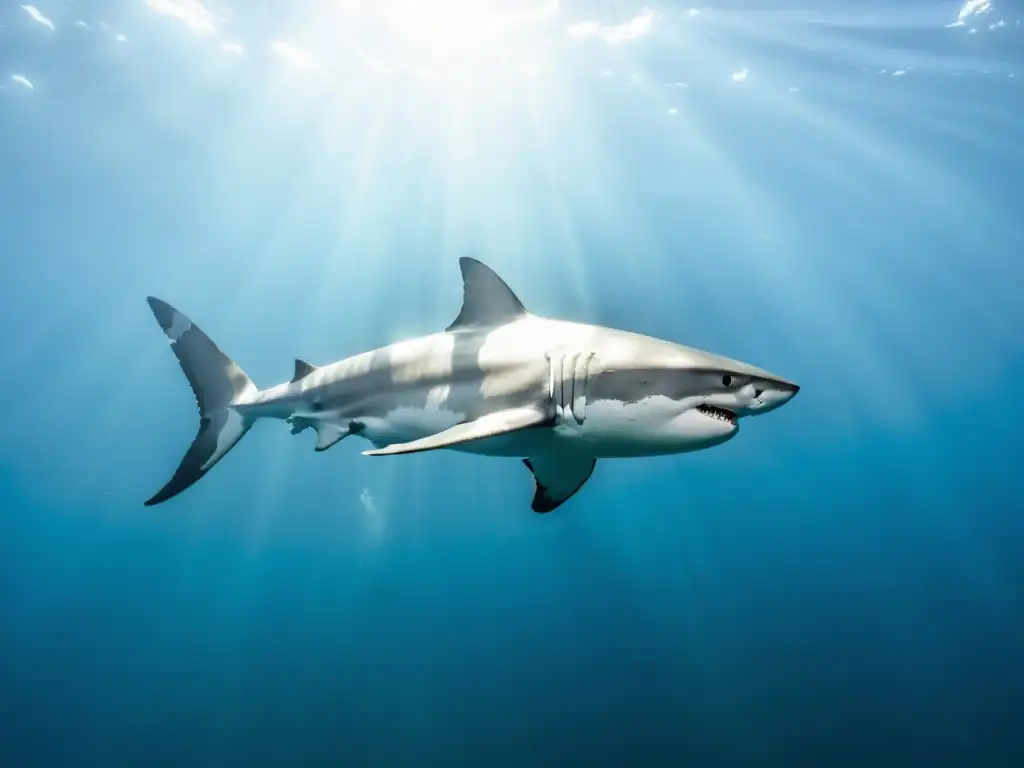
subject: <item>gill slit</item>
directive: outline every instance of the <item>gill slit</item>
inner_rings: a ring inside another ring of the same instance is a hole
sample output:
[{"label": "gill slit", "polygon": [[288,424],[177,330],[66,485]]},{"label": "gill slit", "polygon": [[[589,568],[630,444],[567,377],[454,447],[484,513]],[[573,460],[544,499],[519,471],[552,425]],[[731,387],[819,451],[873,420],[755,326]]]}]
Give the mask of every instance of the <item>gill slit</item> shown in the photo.
[{"label": "gill slit", "polygon": [[548,354],[549,371],[548,376],[548,397],[554,407],[556,419],[564,424],[573,421],[578,425],[582,425],[586,417],[586,391],[589,380],[590,364],[594,356],[594,352],[577,352],[570,354]]}]

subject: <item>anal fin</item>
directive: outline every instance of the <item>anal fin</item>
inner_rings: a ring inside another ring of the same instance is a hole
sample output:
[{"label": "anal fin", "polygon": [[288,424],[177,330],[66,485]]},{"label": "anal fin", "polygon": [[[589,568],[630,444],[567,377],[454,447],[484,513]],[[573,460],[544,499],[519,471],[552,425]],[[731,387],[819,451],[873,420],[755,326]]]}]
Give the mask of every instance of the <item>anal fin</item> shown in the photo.
[{"label": "anal fin", "polygon": [[538,513],[546,513],[555,509],[578,492],[591,476],[596,465],[596,458],[551,452],[525,459],[522,461],[532,473],[536,484],[535,494],[532,503],[532,510]]},{"label": "anal fin", "polygon": [[411,442],[394,444],[383,448],[364,452],[364,455],[376,456],[402,454],[441,449],[467,442],[501,435],[532,427],[543,426],[549,419],[540,409],[529,407],[502,410],[488,414],[472,421],[461,423],[443,431]]}]

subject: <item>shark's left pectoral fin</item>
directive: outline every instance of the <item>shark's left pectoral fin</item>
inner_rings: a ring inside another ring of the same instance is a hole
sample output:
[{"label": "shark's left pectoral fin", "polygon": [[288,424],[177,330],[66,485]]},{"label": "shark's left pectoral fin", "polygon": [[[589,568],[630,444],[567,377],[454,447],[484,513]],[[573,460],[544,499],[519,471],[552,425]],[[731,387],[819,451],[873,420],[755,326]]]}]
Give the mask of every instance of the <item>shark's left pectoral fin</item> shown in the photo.
[{"label": "shark's left pectoral fin", "polygon": [[544,426],[548,421],[548,417],[540,409],[526,407],[509,409],[488,414],[472,421],[461,423],[441,432],[411,442],[394,444],[383,448],[364,452],[364,455],[375,456],[402,454],[441,449],[468,442],[502,435],[533,427]]},{"label": "shark's left pectoral fin", "polygon": [[533,474],[536,485],[535,493],[532,504],[532,510],[539,513],[546,513],[555,509],[578,492],[591,476],[596,465],[596,459],[555,453],[550,453],[527,458],[522,461]]}]

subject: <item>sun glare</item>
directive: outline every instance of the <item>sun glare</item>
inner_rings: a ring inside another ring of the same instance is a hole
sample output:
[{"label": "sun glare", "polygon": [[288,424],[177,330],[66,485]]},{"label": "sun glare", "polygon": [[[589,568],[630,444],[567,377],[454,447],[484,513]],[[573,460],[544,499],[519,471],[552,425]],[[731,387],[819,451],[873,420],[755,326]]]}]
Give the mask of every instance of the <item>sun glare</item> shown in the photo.
[{"label": "sun glare", "polygon": [[428,4],[412,0],[396,0],[381,7],[382,14],[401,42],[405,43],[410,53],[428,55],[433,58],[461,60],[472,58],[500,43],[503,29],[501,19],[478,3],[450,0],[436,4]]},{"label": "sun glare", "polygon": [[557,0],[522,0],[516,3],[486,3],[475,0],[375,0],[362,3],[348,3],[342,6],[342,24],[345,17],[358,16],[363,28],[374,31],[361,42],[381,68],[437,74],[491,75],[509,67],[515,71],[530,65],[548,30],[544,22],[554,17],[558,10]]}]

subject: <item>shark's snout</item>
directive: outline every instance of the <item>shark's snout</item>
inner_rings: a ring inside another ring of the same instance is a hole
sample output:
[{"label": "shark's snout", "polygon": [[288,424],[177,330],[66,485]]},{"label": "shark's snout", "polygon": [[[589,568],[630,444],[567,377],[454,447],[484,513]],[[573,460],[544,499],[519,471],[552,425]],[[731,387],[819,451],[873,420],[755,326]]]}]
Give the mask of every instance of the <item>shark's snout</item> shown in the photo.
[{"label": "shark's snout", "polygon": [[742,415],[752,416],[764,414],[774,410],[789,402],[801,390],[798,385],[787,382],[763,382],[758,384],[755,393],[755,403],[744,411]]}]

